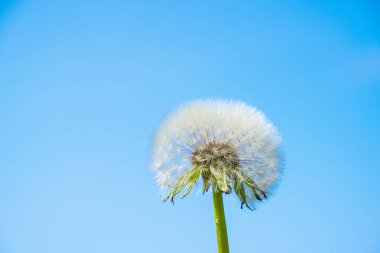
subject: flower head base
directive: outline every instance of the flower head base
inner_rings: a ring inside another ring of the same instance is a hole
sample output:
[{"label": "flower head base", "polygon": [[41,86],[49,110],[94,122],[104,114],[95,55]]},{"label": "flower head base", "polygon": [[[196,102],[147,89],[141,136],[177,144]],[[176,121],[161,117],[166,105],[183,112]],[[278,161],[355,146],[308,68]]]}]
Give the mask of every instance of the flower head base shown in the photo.
[{"label": "flower head base", "polygon": [[236,150],[227,143],[220,143],[208,142],[203,145],[196,148],[193,153],[191,159],[194,166],[204,167],[206,168],[210,167],[219,168],[237,168],[239,165],[239,158]]},{"label": "flower head base", "polygon": [[279,179],[281,164],[281,159],[279,152],[280,137],[277,131],[261,112],[243,103],[223,100],[198,100],[180,108],[169,116],[163,123],[157,134],[155,144],[153,169],[157,174],[157,184],[168,191],[165,200],[169,199],[173,201],[175,196],[184,191],[183,198],[190,192],[202,177],[202,193],[207,192],[211,186],[214,191],[220,191],[228,194],[234,191],[242,203],[250,209],[253,203],[264,199]]}]

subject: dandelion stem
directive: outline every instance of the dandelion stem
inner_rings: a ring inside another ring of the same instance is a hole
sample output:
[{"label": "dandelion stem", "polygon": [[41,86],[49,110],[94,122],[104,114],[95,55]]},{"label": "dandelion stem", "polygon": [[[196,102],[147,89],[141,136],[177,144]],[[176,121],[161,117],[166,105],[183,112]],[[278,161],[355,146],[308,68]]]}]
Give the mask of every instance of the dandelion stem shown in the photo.
[{"label": "dandelion stem", "polygon": [[216,229],[218,248],[218,253],[229,253],[228,239],[227,232],[225,217],[224,211],[223,200],[222,192],[217,190],[213,189],[213,195],[214,213],[215,219]]}]

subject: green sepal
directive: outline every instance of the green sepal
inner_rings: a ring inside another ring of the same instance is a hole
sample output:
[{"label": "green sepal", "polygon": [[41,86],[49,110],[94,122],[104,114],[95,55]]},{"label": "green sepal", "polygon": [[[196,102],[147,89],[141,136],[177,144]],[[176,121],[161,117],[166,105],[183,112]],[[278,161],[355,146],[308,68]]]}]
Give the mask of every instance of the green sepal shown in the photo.
[{"label": "green sepal", "polygon": [[202,181],[203,179],[202,188],[202,192],[203,194],[208,191],[211,186],[210,179],[209,181],[209,176],[208,176],[206,171],[202,173]]},{"label": "green sepal", "polygon": [[184,172],[180,177],[177,182],[172,189],[167,195],[164,199],[165,202],[169,197],[171,202],[174,203],[174,197],[180,193],[187,185],[189,187],[188,188],[186,192],[182,197],[183,198],[188,194],[189,194],[192,189],[202,173],[203,169],[197,166],[195,166],[190,169]]}]

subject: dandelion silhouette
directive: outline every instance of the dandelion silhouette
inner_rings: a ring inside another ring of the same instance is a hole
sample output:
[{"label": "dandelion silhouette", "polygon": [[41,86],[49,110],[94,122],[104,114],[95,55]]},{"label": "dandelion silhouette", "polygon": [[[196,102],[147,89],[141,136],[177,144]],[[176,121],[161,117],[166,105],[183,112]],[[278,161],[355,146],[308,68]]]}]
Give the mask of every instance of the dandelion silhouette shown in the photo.
[{"label": "dandelion silhouette", "polygon": [[152,168],[156,175],[157,184],[166,192],[164,201],[169,200],[174,203],[175,197],[181,193],[183,198],[193,190],[197,182],[201,182],[203,194],[212,188],[219,253],[229,252],[222,193],[229,194],[234,192],[241,202],[241,209],[245,206],[252,210],[257,203],[267,198],[278,181],[280,175],[281,159],[279,149],[281,138],[276,129],[259,110],[242,102],[206,99],[194,101],[179,108],[171,114],[164,121],[157,132],[153,154],[153,163]]}]

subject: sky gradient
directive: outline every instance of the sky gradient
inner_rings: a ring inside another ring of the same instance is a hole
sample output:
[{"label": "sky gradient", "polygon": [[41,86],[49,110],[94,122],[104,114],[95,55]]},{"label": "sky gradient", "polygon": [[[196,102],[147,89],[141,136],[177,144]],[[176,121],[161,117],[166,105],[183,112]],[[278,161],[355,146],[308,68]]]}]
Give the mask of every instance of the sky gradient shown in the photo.
[{"label": "sky gradient", "polygon": [[161,202],[162,196],[149,169],[152,140],[156,128],[168,112],[180,104],[196,98],[226,98],[244,101],[262,110],[279,129],[284,139],[283,149],[286,155],[286,169],[275,195],[252,212],[241,208],[238,199],[231,196],[224,199],[231,252],[290,253],[380,253],[380,4],[376,1],[184,1],[94,1],[0,0],[0,253],[45,253],[164,252],[169,253],[216,252],[216,240],[211,195],[192,194],[185,199],[176,201],[175,206]]}]

